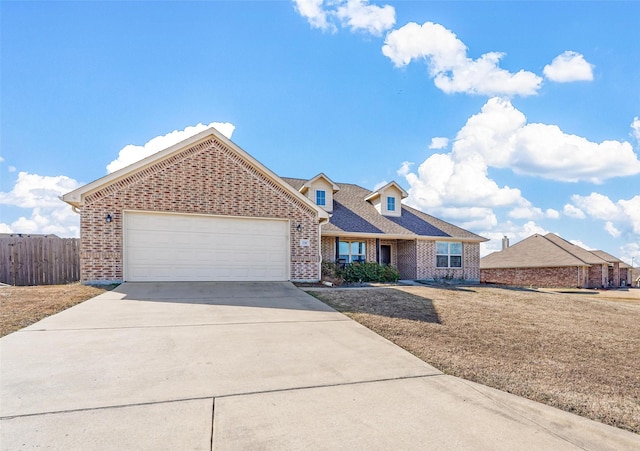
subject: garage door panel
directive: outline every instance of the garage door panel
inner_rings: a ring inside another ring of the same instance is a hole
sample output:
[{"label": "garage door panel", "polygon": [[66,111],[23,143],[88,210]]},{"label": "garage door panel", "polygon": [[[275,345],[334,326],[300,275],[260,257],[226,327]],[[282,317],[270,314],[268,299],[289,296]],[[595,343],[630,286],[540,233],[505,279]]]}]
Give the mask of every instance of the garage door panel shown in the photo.
[{"label": "garage door panel", "polygon": [[241,281],[266,280],[279,281],[288,279],[289,230],[288,221],[247,218],[125,212],[125,279],[132,281],[145,281],[182,280],[186,281],[209,280],[236,280]]}]

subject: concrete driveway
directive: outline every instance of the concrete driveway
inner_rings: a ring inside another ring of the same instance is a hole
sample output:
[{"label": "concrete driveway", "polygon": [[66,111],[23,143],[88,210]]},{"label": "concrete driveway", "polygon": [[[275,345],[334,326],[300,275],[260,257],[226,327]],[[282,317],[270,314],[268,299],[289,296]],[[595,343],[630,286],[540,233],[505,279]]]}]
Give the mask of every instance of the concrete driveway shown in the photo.
[{"label": "concrete driveway", "polygon": [[288,283],[128,283],[61,313],[0,339],[0,450],[39,448],[66,449],[239,449],[493,449],[640,449],[640,436],[444,374],[332,309]]}]

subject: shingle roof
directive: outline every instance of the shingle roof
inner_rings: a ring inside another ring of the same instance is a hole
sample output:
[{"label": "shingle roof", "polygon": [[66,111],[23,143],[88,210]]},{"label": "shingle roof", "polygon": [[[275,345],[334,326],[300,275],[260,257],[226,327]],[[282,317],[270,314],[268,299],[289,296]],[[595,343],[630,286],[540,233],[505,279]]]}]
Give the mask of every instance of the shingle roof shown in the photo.
[{"label": "shingle roof", "polygon": [[494,268],[555,267],[578,266],[589,266],[595,264],[606,264],[607,262],[595,254],[569,242],[554,234],[550,233],[546,235],[535,234],[501,251],[492,253],[480,259],[480,265],[482,269]]},{"label": "shingle roof", "polygon": [[[405,205],[401,203],[401,217],[390,217],[381,215],[371,203],[364,200],[372,192],[364,188],[353,184],[336,183],[341,189],[334,194],[334,206],[329,223],[322,226],[322,234],[337,235],[341,233],[360,233],[390,235],[410,238],[425,237],[445,237],[471,241],[487,241],[487,239],[461,228]],[[299,190],[307,180],[282,177],[281,179],[290,184],[294,189]]]},{"label": "shingle roof", "polygon": [[623,267],[624,263],[619,259],[606,252],[599,250],[592,250],[594,251],[589,251],[604,260],[610,263],[620,263],[620,267]]}]

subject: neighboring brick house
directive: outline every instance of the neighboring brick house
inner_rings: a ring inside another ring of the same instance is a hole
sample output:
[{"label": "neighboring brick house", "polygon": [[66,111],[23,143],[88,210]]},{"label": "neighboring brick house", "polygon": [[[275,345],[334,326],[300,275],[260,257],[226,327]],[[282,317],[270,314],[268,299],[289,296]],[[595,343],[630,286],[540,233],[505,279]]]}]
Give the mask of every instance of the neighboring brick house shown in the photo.
[{"label": "neighboring brick house", "polygon": [[575,245],[552,233],[544,235],[535,234],[511,246],[483,257],[480,262],[481,282],[520,286],[598,288],[621,285],[620,261],[603,251],[589,251],[579,246]]},{"label": "neighboring brick house", "polygon": [[243,281],[316,281],[320,279],[320,260],[371,261],[394,264],[405,278],[453,277],[479,281],[479,243],[486,239],[400,204],[406,193],[397,184],[392,183],[372,193],[354,185],[336,185],[322,174],[310,180],[282,179],[216,130],[212,128],[64,195],[62,199],[81,215],[81,237],[80,254],[81,280],[85,283],[109,283],[125,281]]}]

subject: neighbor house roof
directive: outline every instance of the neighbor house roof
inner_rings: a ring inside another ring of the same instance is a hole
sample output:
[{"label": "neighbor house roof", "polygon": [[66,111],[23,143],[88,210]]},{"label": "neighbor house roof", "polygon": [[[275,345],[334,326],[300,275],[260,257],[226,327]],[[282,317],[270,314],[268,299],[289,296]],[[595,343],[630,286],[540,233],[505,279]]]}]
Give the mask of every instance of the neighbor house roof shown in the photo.
[{"label": "neighbor house roof", "polygon": [[297,190],[291,189],[290,184],[286,183],[277,175],[213,127],[211,127],[187,139],[105,176],[62,196],[61,199],[76,208],[82,207],[86,196],[115,183],[135,173],[143,171],[151,166],[209,140],[214,139],[243,159],[277,185],[289,192],[301,201],[318,212],[319,218],[328,220],[328,213],[318,206]]},{"label": "neighbor house roof", "polygon": [[[382,216],[374,205],[366,200],[373,192],[353,184],[336,183],[339,189],[334,195],[333,212],[328,223],[322,225],[322,235],[329,236],[361,236],[383,237],[397,239],[436,238],[455,238],[456,240],[478,242],[489,241],[485,238],[403,204],[401,204],[401,215],[398,217]],[[282,178],[296,190],[301,190],[308,180],[294,178]]]},{"label": "neighbor house roof", "polygon": [[552,233],[544,235],[535,234],[501,251],[492,253],[480,259],[480,265],[481,269],[498,268],[519,268],[550,267],[585,266],[590,266],[594,264],[607,264],[607,261],[595,254],[579,246],[575,245]]},{"label": "neighbor house roof", "polygon": [[606,252],[599,250],[592,250],[594,251],[589,251],[609,263],[619,263],[621,268],[624,263],[619,259]]}]

